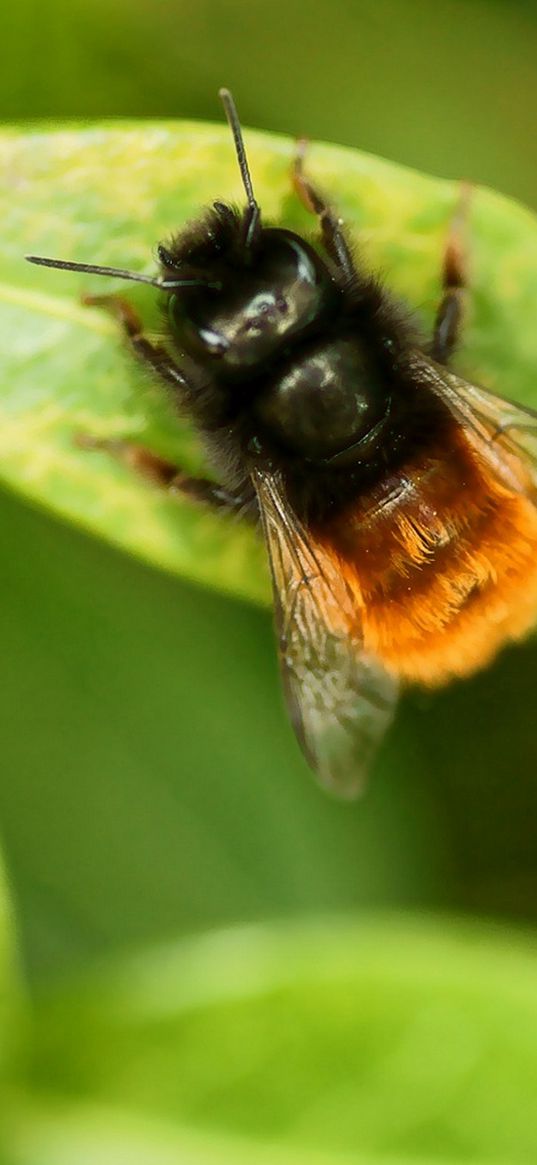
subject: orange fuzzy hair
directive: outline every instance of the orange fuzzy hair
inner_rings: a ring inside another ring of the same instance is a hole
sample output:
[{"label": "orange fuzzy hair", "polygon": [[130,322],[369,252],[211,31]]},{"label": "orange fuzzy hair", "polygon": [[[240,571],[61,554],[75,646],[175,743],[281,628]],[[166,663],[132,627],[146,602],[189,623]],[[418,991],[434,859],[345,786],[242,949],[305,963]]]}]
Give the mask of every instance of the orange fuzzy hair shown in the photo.
[{"label": "orange fuzzy hair", "polygon": [[445,447],[420,452],[411,462],[347,511],[330,530],[331,549],[359,607],[365,649],[378,657],[390,672],[404,680],[434,687],[483,668],[507,641],[523,637],[537,621],[537,511],[531,501],[500,483],[469,445],[462,429],[456,431],[447,456]]}]

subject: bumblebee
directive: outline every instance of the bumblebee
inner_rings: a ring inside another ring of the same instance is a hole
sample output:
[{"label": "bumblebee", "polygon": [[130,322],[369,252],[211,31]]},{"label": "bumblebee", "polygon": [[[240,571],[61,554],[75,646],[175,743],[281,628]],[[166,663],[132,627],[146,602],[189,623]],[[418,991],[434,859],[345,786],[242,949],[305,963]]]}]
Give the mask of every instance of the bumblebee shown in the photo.
[{"label": "bumblebee", "polygon": [[353,254],[342,223],[305,172],[305,144],[299,143],[292,173],[295,192],[319,223],[318,247],[293,231],[265,224],[254,192],[238,116],[230,92],[220,91],[232,135],[247,202],[241,211],[219,201],[157,251],[161,270],[153,277],[109,267],[28,256],[32,263],[150,283],[162,295],[166,324],[163,343],[152,343],[129,302],[118,295],[86,297],[86,302],[113,310],[137,357],[163,382],[196,427],[218,482],[191,477],[146,449],[123,442],[90,442],[109,447],[162,486],[202,503],[240,513],[260,523],[270,563],[283,687],[293,726],[307,760],[325,787],[346,798],[357,794],[394,712],[400,686],[412,683],[434,688],[486,666],[506,642],[524,637],[537,620],[537,414],[462,379],[449,368],[463,319],[468,280],[462,234],[469,193],[464,187],[449,230],[443,262],[443,287],[431,341],[425,343],[408,322],[408,314]]}]

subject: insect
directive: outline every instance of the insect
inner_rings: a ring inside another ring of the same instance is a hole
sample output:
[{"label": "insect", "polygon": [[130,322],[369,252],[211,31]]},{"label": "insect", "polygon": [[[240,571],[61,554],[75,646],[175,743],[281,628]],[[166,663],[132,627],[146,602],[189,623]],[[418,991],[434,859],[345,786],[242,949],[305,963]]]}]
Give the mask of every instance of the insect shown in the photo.
[{"label": "insect", "polygon": [[29,262],[149,283],[162,294],[166,320],[165,341],[153,344],[129,302],[116,295],[86,298],[114,311],[137,357],[159,377],[197,427],[218,482],[191,477],[147,450],[125,442],[101,442],[160,483],[202,503],[246,514],[260,522],[270,562],[283,686],[291,719],[304,754],[323,785],[343,797],[356,796],[393,714],[400,686],[411,682],[434,688],[485,666],[505,643],[525,635],[537,619],[537,415],[460,378],[448,368],[461,329],[467,281],[461,226],[464,198],[449,229],[443,262],[442,291],[431,342],[421,342],[384,286],[355,259],[341,222],[305,172],[305,146],[298,145],[292,176],[297,195],[317,219],[321,237],[316,245],[290,230],[265,225],[254,192],[239,120],[230,92],[221,91],[247,201],[242,211],[219,201],[157,251],[161,270],[155,277],[96,265],[30,256]]}]

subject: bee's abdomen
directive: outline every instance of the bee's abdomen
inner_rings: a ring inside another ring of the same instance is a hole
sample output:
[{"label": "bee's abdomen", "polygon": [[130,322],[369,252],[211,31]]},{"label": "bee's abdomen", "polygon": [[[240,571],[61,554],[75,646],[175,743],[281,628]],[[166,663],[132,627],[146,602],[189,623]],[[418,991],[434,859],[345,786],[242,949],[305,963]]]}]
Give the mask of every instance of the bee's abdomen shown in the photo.
[{"label": "bee's abdomen", "polygon": [[537,511],[532,502],[502,485],[481,465],[461,434],[446,459],[445,450],[419,457],[375,491],[375,497],[363,498],[344,524],[340,522],[336,539],[341,564],[356,594],[366,648],[381,658],[389,670],[404,680],[437,686],[457,676],[467,675],[487,664],[507,640],[523,637],[537,620]]}]

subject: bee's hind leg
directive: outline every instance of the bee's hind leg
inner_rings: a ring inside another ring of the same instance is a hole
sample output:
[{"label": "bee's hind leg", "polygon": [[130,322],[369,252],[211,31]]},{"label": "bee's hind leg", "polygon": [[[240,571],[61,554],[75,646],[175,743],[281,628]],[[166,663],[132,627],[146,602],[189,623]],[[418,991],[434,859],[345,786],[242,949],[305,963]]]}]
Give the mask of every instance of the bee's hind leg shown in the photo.
[{"label": "bee's hind leg", "polygon": [[444,251],[442,271],[442,281],[443,293],[436,315],[431,348],[431,356],[440,363],[448,363],[459,341],[463,325],[468,294],[468,269],[467,250],[464,240],[465,229],[467,221],[472,187],[466,182],[461,184],[460,195],[449,228]]},{"label": "bee's hind leg", "polygon": [[307,141],[301,138],[297,143],[297,147],[292,170],[293,186],[302,203],[309,212],[317,216],[321,229],[323,243],[327,252],[347,279],[352,280],[356,273],[352,255],[343,231],[343,221],[332,211],[321,194],[304,173],[304,159],[307,148]]}]

